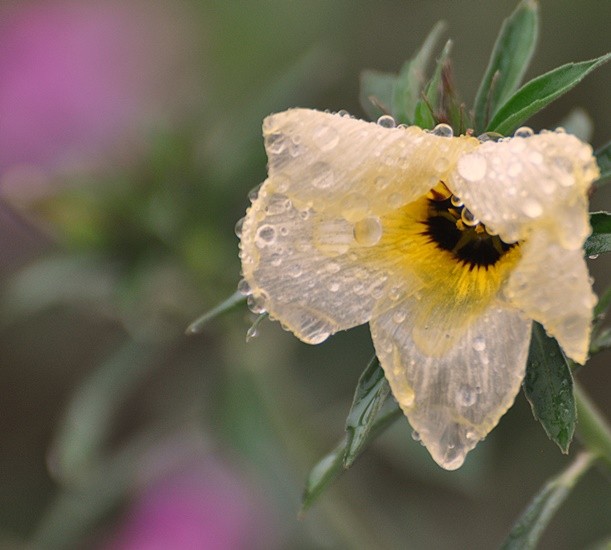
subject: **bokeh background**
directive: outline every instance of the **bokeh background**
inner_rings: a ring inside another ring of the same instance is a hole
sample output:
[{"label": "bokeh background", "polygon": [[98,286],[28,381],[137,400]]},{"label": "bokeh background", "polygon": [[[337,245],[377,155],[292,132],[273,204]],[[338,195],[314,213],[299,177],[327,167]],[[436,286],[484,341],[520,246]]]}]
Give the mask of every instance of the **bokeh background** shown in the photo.
[{"label": "bokeh background", "polygon": [[[349,111],[359,117],[358,74],[364,67],[393,72],[414,52],[437,20],[448,21],[457,87],[470,106],[502,20],[515,8],[515,0],[288,1],[88,0],[0,2],[0,548],[191,549],[419,549],[492,548],[499,544],[517,516],[546,479],[570,462],[546,437],[523,396],[457,473],[438,469],[401,420],[382,436],[305,516],[298,518],[301,489],[309,469],[339,440],[357,379],[373,351],[366,326],[337,335],[321,346],[307,347],[269,321],[261,323],[258,337],[246,344],[245,334],[254,319],[243,307],[214,321],[199,335],[187,337],[183,331],[194,318],[233,293],[240,275],[234,224],[248,206],[247,192],[266,177],[260,126],[264,115],[293,106]],[[595,58],[609,49],[610,4],[596,0],[541,0],[542,24],[538,49],[528,74],[529,78],[566,62]],[[541,547],[558,550],[587,547],[609,534],[610,481],[595,469],[584,478],[544,535]],[[609,70],[604,67],[530,122],[535,129],[557,126],[576,105],[584,108],[593,124],[592,143],[597,148],[610,137]],[[608,416],[609,353],[580,370],[578,378]],[[603,257],[589,262],[598,292],[610,283],[611,263]],[[606,188],[594,197],[592,210],[611,207],[611,192]]]}]

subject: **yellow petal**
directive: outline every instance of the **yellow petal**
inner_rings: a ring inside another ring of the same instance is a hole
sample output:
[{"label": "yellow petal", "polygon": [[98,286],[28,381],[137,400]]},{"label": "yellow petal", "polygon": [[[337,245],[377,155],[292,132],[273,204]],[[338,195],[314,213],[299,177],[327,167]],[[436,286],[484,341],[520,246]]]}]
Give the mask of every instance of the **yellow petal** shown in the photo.
[{"label": "yellow petal", "polygon": [[[513,402],[523,379],[528,351],[531,321],[523,318],[520,313],[495,302],[477,318],[465,325],[455,327],[460,330],[459,338],[452,337],[454,344],[441,355],[423,353],[415,342],[413,328],[419,315],[420,302],[413,298],[383,305],[380,315],[374,314],[370,324],[375,348],[393,393],[414,429],[436,462],[445,469],[452,470],[461,467],[467,453],[491,430]],[[431,345],[442,336],[434,330],[431,335]]]},{"label": "yellow petal", "polygon": [[535,228],[546,227],[551,237],[564,248],[575,250],[581,248],[589,232],[586,197],[589,186],[600,175],[590,146],[570,134],[546,132],[526,138],[517,137],[497,142],[485,142],[475,151],[464,155],[458,160],[456,168],[448,182],[450,189],[461,198],[470,211],[490,229],[494,230],[508,243],[528,238]]},{"label": "yellow petal", "polygon": [[582,250],[566,250],[556,243],[547,231],[539,230],[522,246],[522,258],[510,276],[504,293],[509,302],[543,325],[547,332],[556,338],[566,354],[577,362],[582,364],[586,362],[589,346],[593,308],[596,303],[596,297],[591,290],[591,283]]},{"label": "yellow petal", "polygon": [[263,126],[266,150],[269,158],[269,170],[270,190],[287,195],[299,207],[308,207],[352,221],[383,214],[415,200],[448,176],[460,155],[477,147],[479,143],[475,138],[462,136],[454,138],[440,137],[416,127],[402,128],[386,128],[377,124],[354,119],[350,117],[304,109],[292,109],[266,118]]}]

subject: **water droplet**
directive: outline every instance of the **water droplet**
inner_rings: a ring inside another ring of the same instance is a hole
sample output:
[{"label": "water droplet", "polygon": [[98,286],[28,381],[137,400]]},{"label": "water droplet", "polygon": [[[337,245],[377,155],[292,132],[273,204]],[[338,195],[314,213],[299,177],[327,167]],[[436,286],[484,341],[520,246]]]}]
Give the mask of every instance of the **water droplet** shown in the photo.
[{"label": "water droplet", "polygon": [[274,243],[276,239],[276,231],[274,227],[268,224],[264,224],[258,228],[255,237],[255,243],[259,248],[263,248],[270,245]]},{"label": "water droplet", "polygon": [[405,200],[403,195],[400,193],[392,193],[392,194],[388,196],[387,202],[390,207],[393,208],[399,208],[403,205]]},{"label": "water droplet", "polygon": [[598,258],[599,256],[599,254],[592,254],[588,256],[589,259],[594,260]]},{"label": "water droplet", "polygon": [[267,298],[265,294],[261,293],[257,295],[251,293],[247,299],[247,304],[249,308],[252,312],[257,314],[261,314],[266,312],[266,306]]},{"label": "water droplet", "polygon": [[275,253],[277,254],[272,254],[269,259],[270,260],[270,264],[275,267],[279,267],[282,263],[282,256],[283,255]]},{"label": "water droplet", "polygon": [[245,217],[242,217],[242,218],[238,220],[235,226],[234,230],[237,237],[241,237],[242,232],[244,223],[245,221]]},{"label": "water droplet", "polygon": [[464,204],[462,200],[457,196],[456,195],[452,195],[451,200],[451,204],[456,207],[462,207]]},{"label": "water droplet", "polygon": [[277,155],[283,152],[287,145],[286,141],[286,137],[284,134],[277,133],[273,134],[270,134],[265,137],[265,146],[268,153],[273,155]]},{"label": "water droplet", "polygon": [[336,282],[330,282],[327,287],[330,292],[338,292],[340,288],[340,284]]},{"label": "water droplet", "polygon": [[393,322],[397,324],[401,324],[406,319],[407,315],[403,310],[398,310],[393,313],[392,318]]},{"label": "water droplet", "polygon": [[341,109],[343,110],[339,110],[337,114],[341,117],[349,117],[351,116],[349,112],[347,110]]},{"label": "water droplet", "polygon": [[475,337],[472,343],[472,346],[474,350],[480,352],[485,350],[486,348],[486,343],[483,337],[479,336]]},{"label": "water droplet", "polygon": [[311,167],[311,185],[319,189],[328,189],[334,184],[334,177],[333,172],[328,164],[324,162],[316,162]]},{"label": "water droplet", "polygon": [[384,176],[379,176],[375,178],[375,185],[378,190],[382,190],[386,188],[390,182],[388,178]]},{"label": "water droplet", "polygon": [[563,127],[560,126],[555,129],[556,134],[557,133],[560,134],[564,134],[566,133],[566,129]]},{"label": "water droplet", "polygon": [[461,212],[461,218],[464,224],[468,226],[475,226],[479,224],[479,220],[477,219],[471,211],[466,208],[462,208],[464,209]]},{"label": "water droplet", "polygon": [[326,268],[327,272],[332,273],[336,273],[340,271],[341,267],[337,262],[330,262],[326,264]]},{"label": "water droplet", "polygon": [[412,439],[415,441],[420,441],[421,439],[420,434],[415,430],[413,430],[411,434]]},{"label": "water droplet", "polygon": [[439,172],[444,172],[449,166],[449,162],[447,158],[443,157],[439,157],[435,159],[433,166],[436,172],[441,173]]},{"label": "water droplet", "polygon": [[250,190],[249,194],[248,192],[248,197],[251,202],[255,202],[255,201],[258,197],[259,192],[262,184],[257,185],[257,186]]},{"label": "water droplet", "polygon": [[525,126],[518,128],[514,133],[514,137],[526,138],[530,137],[534,135],[534,132],[530,127]]},{"label": "water droplet", "polygon": [[443,123],[436,125],[435,127],[432,131],[431,133],[438,136],[445,137],[453,137],[453,131],[452,127],[447,124]]},{"label": "water droplet", "polygon": [[388,298],[393,301],[397,301],[401,296],[401,290],[399,287],[393,286],[389,291]]},{"label": "water droplet", "polygon": [[378,243],[382,235],[382,226],[378,217],[370,217],[359,221],[354,224],[354,237],[356,242],[364,246],[372,246]]},{"label": "water droplet", "polygon": [[475,402],[477,398],[477,394],[475,390],[468,386],[462,386],[459,390],[456,396],[456,401],[459,406],[468,407],[472,406]]},{"label": "water droplet", "polygon": [[322,151],[329,151],[336,147],[339,142],[339,134],[332,126],[322,125],[315,129],[312,135],[312,138],[317,147]]},{"label": "water droplet", "polygon": [[258,331],[258,327],[253,324],[247,331],[246,336],[246,341],[248,342],[253,339],[257,337],[259,333]]},{"label": "water droplet", "polygon": [[535,218],[541,215],[543,211],[541,204],[536,200],[532,198],[527,198],[522,202],[521,209],[525,215],[531,218]]},{"label": "water droplet", "polygon": [[487,163],[485,158],[478,154],[468,154],[461,157],[458,162],[457,168],[460,175],[465,179],[471,181],[476,181],[480,180],[485,176],[487,168]]},{"label": "water droplet", "polygon": [[378,118],[377,123],[379,125],[386,128],[392,128],[396,127],[396,122],[394,118],[392,116],[388,115],[383,115]]},{"label": "water droplet", "polygon": [[293,278],[298,278],[303,272],[301,265],[297,264],[293,264],[288,267],[287,272],[288,275]]},{"label": "water droplet", "polygon": [[252,292],[252,290],[249,284],[245,279],[241,279],[238,284],[237,286],[237,290],[242,294],[246,296],[250,295]]}]

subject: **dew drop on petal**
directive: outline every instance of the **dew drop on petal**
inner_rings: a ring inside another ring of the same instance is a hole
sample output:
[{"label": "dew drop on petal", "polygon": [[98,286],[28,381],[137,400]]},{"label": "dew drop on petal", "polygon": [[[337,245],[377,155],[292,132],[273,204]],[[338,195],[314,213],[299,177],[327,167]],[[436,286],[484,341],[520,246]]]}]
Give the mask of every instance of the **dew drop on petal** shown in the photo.
[{"label": "dew drop on petal", "polygon": [[477,392],[472,388],[468,386],[462,386],[458,391],[456,397],[456,401],[459,406],[468,407],[473,405],[477,399]]},{"label": "dew drop on petal", "polygon": [[447,158],[443,157],[439,157],[434,160],[433,166],[436,172],[440,173],[446,171],[449,166],[449,162]]},{"label": "dew drop on petal", "polygon": [[398,310],[393,313],[392,318],[393,322],[397,324],[404,322],[407,316],[405,312],[402,310]]},{"label": "dew drop on petal", "polygon": [[238,284],[237,287],[238,292],[239,292],[243,295],[247,296],[251,294],[252,290],[249,284],[245,279],[241,279]]},{"label": "dew drop on petal", "polygon": [[378,243],[382,235],[382,226],[378,217],[370,217],[359,221],[354,224],[354,237],[356,242],[364,246],[372,246]]},{"label": "dew drop on petal", "polygon": [[403,205],[405,200],[404,197],[405,196],[400,193],[392,193],[392,194],[388,196],[387,203],[391,208],[399,208]]},{"label": "dew drop on petal", "polygon": [[339,291],[340,285],[340,284],[334,281],[331,281],[327,286],[327,287],[329,291],[334,293]]},{"label": "dew drop on petal", "polygon": [[293,264],[288,267],[287,272],[288,276],[292,277],[293,278],[298,278],[303,272],[301,265],[297,264]]},{"label": "dew drop on petal", "polygon": [[267,150],[270,154],[277,155],[283,152],[287,145],[286,140],[286,136],[283,134],[278,133],[274,134],[270,134],[265,137],[265,145]]},{"label": "dew drop on petal", "polygon": [[452,195],[451,200],[451,204],[456,207],[462,207],[464,204],[462,200],[457,196],[456,195]]},{"label": "dew drop on petal", "polygon": [[589,259],[594,260],[598,258],[599,256],[599,254],[593,254],[588,256]]},{"label": "dew drop on petal", "polygon": [[477,219],[471,211],[466,208],[462,208],[464,209],[461,212],[461,218],[464,224],[468,226],[475,226],[479,224],[479,220]]},{"label": "dew drop on petal", "polygon": [[459,159],[457,167],[459,174],[465,179],[469,181],[476,181],[480,180],[485,176],[487,168],[486,159],[480,155],[476,154],[470,154],[463,156]]},{"label": "dew drop on petal", "polygon": [[351,116],[349,112],[347,110],[341,109],[343,110],[340,110],[336,113],[341,117],[349,117]]},{"label": "dew drop on petal", "polygon": [[543,211],[541,204],[536,200],[532,198],[527,198],[522,202],[521,209],[525,215],[531,218],[535,218],[541,215]]},{"label": "dew drop on petal", "polygon": [[245,219],[245,217],[242,217],[242,218],[238,220],[235,226],[234,230],[237,237],[241,237],[243,227]]},{"label": "dew drop on petal", "polygon": [[396,122],[394,118],[392,116],[388,115],[381,115],[377,120],[377,124],[383,127],[388,128],[392,128],[396,127]]},{"label": "dew drop on petal", "polygon": [[413,430],[411,434],[412,439],[415,441],[420,441],[421,439],[420,434],[415,430]]},{"label": "dew drop on petal", "polygon": [[486,343],[483,337],[479,336],[475,337],[473,341],[472,346],[474,350],[480,352],[485,350],[486,348]]},{"label": "dew drop on petal", "polygon": [[312,138],[317,147],[322,151],[329,151],[336,147],[339,142],[339,133],[331,126],[325,125],[321,125],[313,131]]},{"label": "dew drop on petal", "polygon": [[326,271],[330,273],[336,273],[340,271],[341,267],[337,262],[330,262],[326,264]]},{"label": "dew drop on petal", "polygon": [[519,128],[514,132],[514,137],[528,138],[534,135],[534,132],[530,127],[524,126]]},{"label": "dew drop on petal", "polygon": [[265,224],[259,227],[255,235],[255,243],[259,248],[263,248],[270,245],[274,243],[276,239],[276,231],[274,227],[268,224]]},{"label": "dew drop on petal", "polygon": [[266,312],[266,307],[267,297],[262,293],[258,294],[250,294],[247,299],[247,304],[249,308],[253,313],[260,314]]},{"label": "dew drop on petal", "polygon": [[438,136],[445,137],[453,137],[453,131],[452,127],[447,124],[443,123],[436,125],[435,127],[432,131],[431,133]]},{"label": "dew drop on petal", "polygon": [[249,191],[251,192],[248,193],[248,197],[251,202],[254,202],[258,197],[259,192],[261,187],[261,184],[258,185]]},{"label": "dew drop on petal", "polygon": [[323,162],[316,162],[311,167],[311,185],[319,189],[328,189],[334,184],[334,178],[333,171],[327,163]]}]

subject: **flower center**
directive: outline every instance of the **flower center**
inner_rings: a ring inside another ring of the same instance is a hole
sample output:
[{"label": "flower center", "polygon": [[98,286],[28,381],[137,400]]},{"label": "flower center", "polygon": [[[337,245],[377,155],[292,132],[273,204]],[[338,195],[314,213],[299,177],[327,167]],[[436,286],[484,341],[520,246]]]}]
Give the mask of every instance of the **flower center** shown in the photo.
[{"label": "flower center", "polygon": [[425,229],[422,233],[440,249],[451,252],[455,257],[471,269],[478,267],[486,268],[494,265],[510,250],[518,243],[507,243],[487,228],[467,209],[459,198],[451,194],[443,184],[434,189],[427,195],[428,207],[427,219],[424,221]]}]

